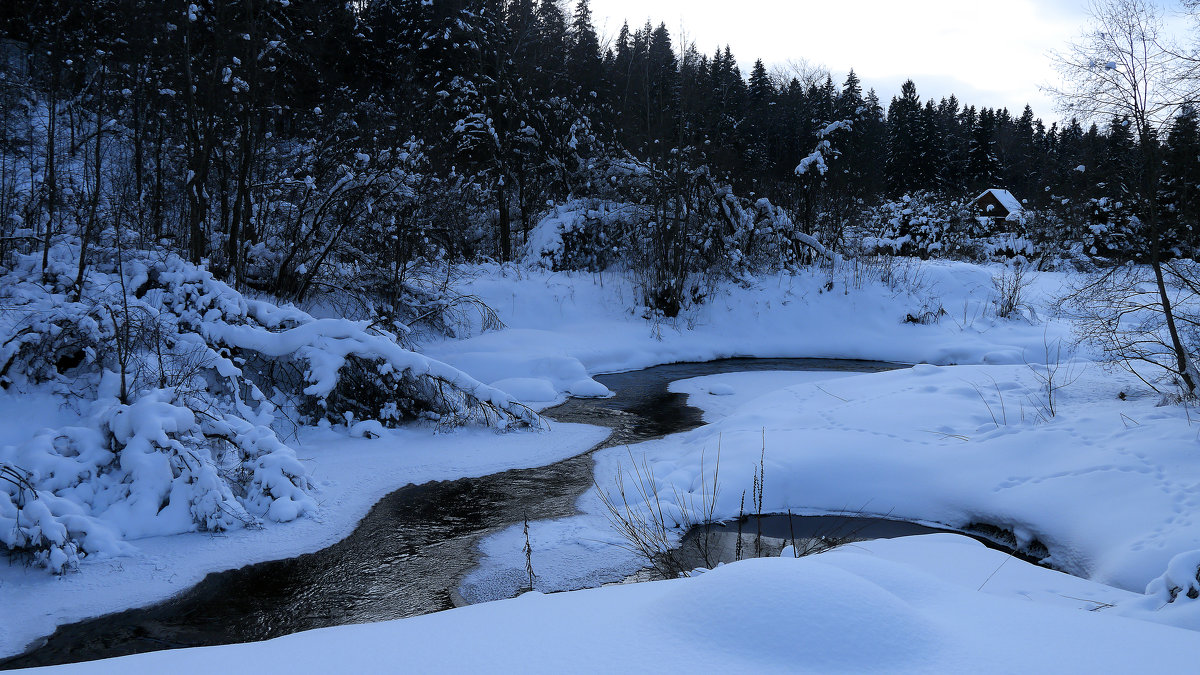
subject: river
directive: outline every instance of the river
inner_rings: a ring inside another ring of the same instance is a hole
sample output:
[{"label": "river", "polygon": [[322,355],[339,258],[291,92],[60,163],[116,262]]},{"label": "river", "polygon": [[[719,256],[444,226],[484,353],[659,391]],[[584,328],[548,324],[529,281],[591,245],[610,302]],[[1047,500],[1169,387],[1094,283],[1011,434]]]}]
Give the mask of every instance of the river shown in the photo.
[{"label": "river", "polygon": [[602,425],[614,430],[608,439],[586,453],[545,467],[508,471],[483,477],[412,485],[398,489],[377,503],[349,536],[328,548],[302,556],[211,574],[193,588],[165,602],[64,626],[26,653],[0,663],[5,669],[83,661],[162,649],[256,641],[320,627],[402,618],[452,608],[455,587],[477,562],[479,538],[522,521],[565,517],[575,513],[575,500],[592,485],[592,452],[607,447],[634,443],[700,427],[701,411],[686,405],[686,395],[668,392],[667,385],[674,380],[728,372],[778,370],[877,372],[900,366],[880,362],[814,359],[729,359],[711,362],[673,364],[595,377],[617,395],[607,399],[573,399],[544,412],[551,420]]}]

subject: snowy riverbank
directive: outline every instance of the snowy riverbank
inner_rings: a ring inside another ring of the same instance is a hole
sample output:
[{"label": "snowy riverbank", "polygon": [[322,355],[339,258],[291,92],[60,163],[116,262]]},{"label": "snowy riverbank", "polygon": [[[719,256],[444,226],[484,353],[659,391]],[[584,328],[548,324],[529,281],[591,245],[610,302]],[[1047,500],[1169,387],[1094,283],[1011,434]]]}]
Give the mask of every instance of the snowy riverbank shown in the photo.
[{"label": "snowy riverbank", "polygon": [[[463,289],[491,304],[508,327],[501,331],[427,345],[425,352],[542,408],[570,392],[598,394],[589,375],[671,362],[739,355],[861,358],[939,364],[825,381],[731,375],[676,385],[705,410],[709,426],[631,449],[654,466],[663,490],[698,488],[701,456],[711,458],[720,444],[723,491],[717,505],[718,517],[736,516],[741,490],[749,488],[766,439],[764,509],[810,513],[852,510],[957,526],[983,521],[1048,546],[1055,565],[1127,591],[1079,579],[1093,598],[1124,614],[1200,629],[1194,604],[1138,594],[1167,568],[1172,556],[1196,548],[1200,530],[1191,518],[1200,471],[1187,410],[1159,406],[1136,381],[1082,360],[1063,369],[1079,376],[1058,394],[1056,416],[1039,419],[1039,373],[1045,373],[1048,346],[1070,336],[1070,325],[1054,316],[1054,299],[1069,277],[1042,273],[1027,290],[1023,318],[997,318],[991,277],[999,268],[937,262],[903,264],[904,284],[890,284],[845,267],[830,278],[815,273],[764,279],[719,289],[707,304],[673,322],[650,322],[633,312],[633,292],[621,278],[485,267]],[[582,451],[604,436],[601,430],[556,424],[549,433],[431,432],[409,428],[372,441],[314,429],[303,432],[297,454],[310,463],[320,489],[318,517],[215,538],[198,534],[138,540],[133,556],[87,561],[79,572],[61,578],[13,567],[0,571],[0,592],[10,608],[0,626],[0,649],[10,654],[59,623],[169,597],[211,571],[311,551],[344,536],[375,499],[403,484],[544,464]],[[608,608],[577,633],[624,638],[598,626],[627,618],[615,604],[653,601],[670,588],[704,589],[705,580],[516,601],[397,623],[319,631],[309,637],[345,659],[357,640],[382,638],[407,652],[430,630],[461,635],[481,620],[552,625],[559,613],[588,612],[595,601]],[[592,585],[641,563],[620,550],[590,491],[577,518],[530,525],[539,590]],[[1023,627],[1064,621],[1061,655],[1073,666],[1090,660],[1069,646],[1110,631],[1149,636],[1142,644],[1176,641],[1164,654],[1194,653],[1200,634],[1119,620],[1065,619],[1038,604],[997,619],[1022,625],[949,627],[942,637],[983,650],[1017,639],[1048,660],[1058,635],[1034,636]],[[913,544],[912,570],[862,578],[911,604],[891,625],[904,632],[936,615],[972,614],[993,602],[961,589],[951,593],[924,577],[947,553]],[[722,572],[732,585],[722,593],[752,597],[755,584],[811,577],[818,586],[861,573],[856,565],[782,561],[744,566],[754,572]],[[468,582],[477,597],[504,590],[524,561],[516,527],[483,541],[484,565]],[[870,622],[874,589],[859,603],[817,593],[809,599],[815,611],[841,620]],[[914,668],[952,668],[934,641],[913,647]],[[616,447],[597,456],[601,485],[629,455]],[[263,657],[283,648],[299,663],[321,663],[286,639],[263,644]],[[686,630],[695,641],[720,640],[730,627],[719,622]],[[457,659],[491,658],[481,636],[469,650],[452,649]],[[200,651],[215,662],[255,646]],[[1094,640],[1136,656],[1142,648],[1100,637]],[[733,649],[728,663],[760,663],[748,651]],[[784,668],[783,655],[767,649],[763,667]],[[430,659],[447,645],[426,639]],[[162,653],[134,658],[194,661]],[[650,659],[648,648],[629,657]]]},{"label": "snowy riverbank", "polygon": [[545,465],[584,452],[607,436],[607,430],[583,425],[556,424],[551,431],[499,434],[489,429],[460,429],[444,434],[425,429],[384,430],[381,439],[350,438],[344,431],[313,429],[304,430],[294,448],[315,477],[318,508],[316,515],[289,523],[266,523],[262,529],[236,531],[214,536],[203,532],[133,540],[134,552],[125,556],[86,560],[77,572],[54,577],[41,569],[12,565],[0,567],[0,599],[5,609],[0,615],[0,656],[21,653],[32,640],[50,633],[58,625],[160,601],[186,590],[209,573],[312,552],[346,537],[377,500],[406,484],[484,475],[510,469]]},{"label": "snowy riverbank", "polygon": [[76,673],[285,671],[299,673],[412,671],[417,672],[785,672],[789,673],[874,672],[1083,673],[1187,672],[1192,669],[1200,634],[1089,610],[1124,600],[1132,594],[1025,564],[955,534],[870,542],[804,559],[777,558],[743,561],[691,578],[547,595],[538,593],[399,621],[322,629],[259,643],[150,653],[59,668]]},{"label": "snowy riverbank", "polygon": [[[1046,422],[1036,418],[1036,376],[1027,366],[922,367],[811,382],[789,373],[718,375],[676,384],[716,422],[691,432],[596,454],[599,485],[615,487],[616,466],[645,461],[656,477],[658,494],[671,507],[674,491],[697,492],[711,476],[719,447],[721,488],[714,513],[719,520],[738,515],[742,489],[749,491],[765,445],[764,512],[856,512],[959,528],[978,522],[1013,531],[1021,545],[1036,542],[1049,550],[1049,563],[1080,576],[1140,593],[1167,569],[1172,558],[1200,542],[1200,524],[1195,521],[1200,465],[1195,458],[1195,431],[1182,407],[1157,407],[1152,397],[1119,398],[1120,391],[1133,391],[1134,382],[1090,366],[1058,398],[1058,415]],[[532,524],[533,559],[540,576],[538,590],[550,591],[615,580],[612,570],[633,571],[641,562],[617,544],[594,489],[580,499],[581,516]],[[483,566],[468,578],[463,595],[478,600],[508,594],[524,566],[516,527],[484,540]],[[1146,603],[1125,608],[1147,618],[1199,629],[1196,610],[1184,602],[1169,604],[1162,593],[1149,603],[1162,611],[1145,613]],[[790,378],[800,384],[753,396]],[[731,410],[727,399],[746,401]]]}]

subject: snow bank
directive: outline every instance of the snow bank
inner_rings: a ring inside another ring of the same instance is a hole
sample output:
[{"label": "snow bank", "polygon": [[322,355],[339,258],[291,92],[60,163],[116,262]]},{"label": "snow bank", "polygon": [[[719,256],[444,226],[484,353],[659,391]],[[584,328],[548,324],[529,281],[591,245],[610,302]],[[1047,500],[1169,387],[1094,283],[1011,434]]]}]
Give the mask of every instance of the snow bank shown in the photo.
[{"label": "snow bank", "polygon": [[697,377],[671,382],[668,386],[669,391],[688,395],[688,405],[703,410],[703,420],[710,423],[722,419],[766,392],[797,385],[855,376],[855,373],[814,371],[756,371]]},{"label": "snow bank", "polygon": [[1195,633],[1092,611],[1120,599],[1121,592],[1026,564],[954,535],[938,535],[864,544],[812,557],[749,560],[722,567],[698,577],[547,595],[534,592],[517,598],[397,621],[317,630],[260,643],[159,652],[62,667],[68,672],[164,671],[190,673],[269,669],[294,672],[391,671],[400,663],[412,671],[565,672],[682,672],[691,671],[821,673],[849,671],[1006,673],[1014,668],[1014,659],[1000,656],[1018,649],[1022,668],[1048,672],[1126,672],[1191,670],[1200,639]]},{"label": "snow bank", "polygon": [[130,550],[120,540],[196,530],[218,532],[293,520],[316,509],[307,471],[294,452],[277,437],[280,407],[293,422],[376,420],[389,423],[418,418],[449,425],[476,422],[499,426],[544,426],[538,415],[503,391],[479,382],[456,368],[401,347],[394,336],[358,322],[315,318],[297,309],[246,298],[205,271],[172,255],[116,249],[106,263],[89,270],[76,283],[78,247],[68,242],[54,246],[44,275],[38,255],[16,256],[12,268],[0,269],[0,302],[9,310],[0,316],[0,384],[10,395],[51,393],[86,408],[74,424],[48,429],[0,446],[0,544],[57,573],[77,565],[82,555],[119,555]]},{"label": "snow bank", "polygon": [[[804,514],[856,512],[959,528],[981,523],[1010,532],[1016,545],[1048,555],[1048,563],[1086,578],[1147,595],[1121,608],[1123,612],[1185,627],[1200,628],[1200,603],[1189,598],[1200,563],[1191,552],[1200,538],[1200,523],[1190,516],[1199,505],[1200,464],[1195,461],[1195,433],[1183,408],[1157,406],[1157,397],[1140,396],[1136,379],[1090,366],[1057,395],[1057,416],[1043,420],[1037,413],[1044,390],[1029,366],[921,366],[904,370],[812,381],[766,392],[783,382],[766,374],[717,375],[673,384],[673,390],[692,392],[689,401],[705,409],[709,425],[685,434],[596,454],[598,485],[612,489],[618,466],[646,460],[656,479],[654,489],[672,515],[676,492],[698,495],[720,451],[720,488],[714,512],[717,519],[736,517],[742,507],[742,491],[751,489],[765,449],[764,511]],[[645,564],[622,548],[594,489],[579,499],[580,516],[529,524],[538,589],[545,591],[593,586],[620,579]],[[482,565],[465,580],[461,593],[470,601],[504,597],[517,589],[524,566],[521,528],[510,528],[481,542]],[[727,383],[742,405],[732,409],[707,391]]]},{"label": "snow bank", "polygon": [[80,573],[55,576],[19,565],[0,565],[0,658],[24,651],[32,640],[52,632],[56,626],[138,606],[144,606],[184,592],[210,573],[308,553],[342,540],[381,498],[403,485],[478,476],[509,470],[549,464],[581,453],[603,440],[608,430],[583,425],[556,423],[551,430],[536,434],[497,434],[491,429],[472,427],[440,430],[414,426],[382,430],[377,438],[354,438],[344,427],[302,428],[293,442],[309,475],[317,505],[311,515],[285,524],[264,520],[262,528],[232,530],[219,534],[196,532],[136,539],[137,550],[121,557],[90,556],[80,561]]},{"label": "snow bank", "polygon": [[[1061,322],[1038,323],[996,317],[993,275],[1000,268],[949,262],[894,261],[888,264],[847,260],[828,270],[764,276],[718,287],[708,301],[672,321],[648,321],[634,311],[640,293],[624,276],[495,267],[471,280],[462,291],[481,298],[497,311],[507,328],[463,339],[426,344],[424,353],[460,368],[486,383],[535,375],[565,396],[573,379],[597,373],[626,371],[671,362],[704,361],[735,356],[847,358],[950,364],[988,363],[1017,364],[1043,357],[1045,342],[1070,337],[1070,326]],[[1062,273],[1036,275],[1025,296],[1045,319],[1053,315],[1045,310],[1068,279]],[[910,322],[909,318],[932,317],[925,325]]]}]

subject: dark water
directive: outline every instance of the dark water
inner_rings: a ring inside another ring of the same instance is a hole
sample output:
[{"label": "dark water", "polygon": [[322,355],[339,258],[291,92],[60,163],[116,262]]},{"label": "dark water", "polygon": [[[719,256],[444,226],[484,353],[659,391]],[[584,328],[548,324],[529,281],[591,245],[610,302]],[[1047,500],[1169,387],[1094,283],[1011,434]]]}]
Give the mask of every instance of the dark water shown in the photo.
[{"label": "dark water", "polygon": [[848,513],[844,515],[802,515],[780,514],[749,515],[742,518],[740,526],[736,519],[695,527],[682,540],[677,550],[687,568],[710,567],[720,562],[732,562],[737,558],[735,544],[740,534],[746,558],[752,555],[756,539],[765,543],[758,555],[777,556],[783,547],[790,544],[804,555],[863,541],[939,533],[965,534],[991,548],[1002,551],[1031,564],[1040,564],[1049,553],[1036,542],[1020,550],[1011,532],[982,524],[971,524],[963,531],[934,527],[906,521]]},{"label": "dark water", "polygon": [[[395,491],[379,502],[344,541],[314,553],[209,575],[196,586],[167,602],[64,626],[27,653],[0,663],[0,668],[16,668],[84,661],[163,649],[256,641],[320,627],[402,618],[452,608],[454,588],[476,562],[475,546],[481,537],[521,521],[573,515],[576,499],[593,483],[591,452],[546,467],[509,471],[479,478],[411,485]],[[712,362],[675,364],[595,378],[618,394],[610,399],[574,399],[545,412],[552,420],[595,424],[613,428],[613,435],[597,448],[633,443],[695,428],[701,424],[701,411],[685,405],[686,395],[667,392],[666,385],[673,380],[725,372],[775,370],[811,370],[873,372],[898,367],[880,362],[802,359],[732,359]]]}]

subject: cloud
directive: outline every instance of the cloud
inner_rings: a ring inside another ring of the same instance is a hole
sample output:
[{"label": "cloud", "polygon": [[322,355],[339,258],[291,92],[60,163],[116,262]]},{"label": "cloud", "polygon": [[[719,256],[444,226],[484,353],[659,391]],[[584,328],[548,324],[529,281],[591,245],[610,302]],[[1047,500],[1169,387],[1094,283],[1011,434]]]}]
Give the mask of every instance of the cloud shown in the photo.
[{"label": "cloud", "polygon": [[1048,51],[1060,48],[1077,35],[1085,20],[1080,3],[1067,0],[1044,2],[1011,0],[1002,4],[965,2],[958,0],[863,1],[824,3],[766,0],[749,0],[736,5],[708,0],[659,0],[653,3],[631,0],[591,0],[597,27],[614,36],[626,16],[635,28],[649,18],[655,25],[662,20],[678,41],[681,32],[705,54],[728,42],[745,71],[757,57],[772,65],[798,58],[825,65],[840,79],[851,67],[871,86],[875,86],[885,105],[905,79],[913,78],[924,98],[957,95],[964,103],[1019,111],[1027,102],[1048,121],[1053,115],[1052,103],[1037,87],[1053,79]]}]

